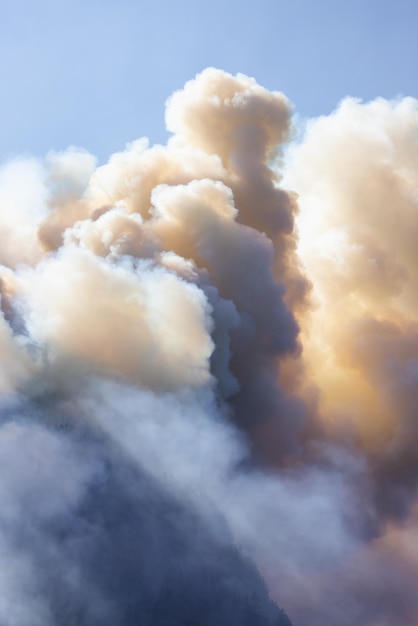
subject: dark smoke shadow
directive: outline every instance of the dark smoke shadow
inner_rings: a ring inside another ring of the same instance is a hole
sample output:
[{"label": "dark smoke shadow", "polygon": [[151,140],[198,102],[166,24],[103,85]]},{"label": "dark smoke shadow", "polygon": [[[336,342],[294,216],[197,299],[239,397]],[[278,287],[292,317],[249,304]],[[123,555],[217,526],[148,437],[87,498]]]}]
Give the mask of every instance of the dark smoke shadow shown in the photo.
[{"label": "dark smoke shadow", "polygon": [[115,444],[100,433],[89,432],[85,425],[79,430],[67,423],[66,429],[59,425],[59,436],[75,440],[78,447],[82,438],[83,453],[101,467],[101,471],[86,487],[81,501],[71,511],[46,517],[30,510],[10,532],[10,544],[16,554],[25,554],[37,576],[37,593],[46,607],[52,626],[291,626],[287,617],[270,599],[264,583],[254,566],[244,557],[233,543],[226,524],[216,511],[208,520],[195,511],[185,502],[176,500],[163,486],[127,458]]}]

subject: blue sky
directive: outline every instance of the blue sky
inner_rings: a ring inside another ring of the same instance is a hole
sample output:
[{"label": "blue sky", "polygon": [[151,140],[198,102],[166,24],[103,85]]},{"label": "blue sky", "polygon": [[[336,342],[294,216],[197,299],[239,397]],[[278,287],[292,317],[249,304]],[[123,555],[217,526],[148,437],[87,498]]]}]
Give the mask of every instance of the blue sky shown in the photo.
[{"label": "blue sky", "polygon": [[212,65],[234,73],[242,72],[253,76],[266,87],[283,91],[294,103],[299,115],[304,118],[329,113],[345,95],[351,95],[366,100],[379,96],[418,95],[417,61],[418,55],[417,29],[418,3],[414,0],[256,0],[251,1],[201,0],[16,0],[2,3],[0,14],[0,160],[20,154],[43,155],[51,149],[61,150],[70,145],[78,145],[96,154],[101,162],[129,141],[145,135],[154,143],[165,141],[164,104],[167,97],[203,68]]}]

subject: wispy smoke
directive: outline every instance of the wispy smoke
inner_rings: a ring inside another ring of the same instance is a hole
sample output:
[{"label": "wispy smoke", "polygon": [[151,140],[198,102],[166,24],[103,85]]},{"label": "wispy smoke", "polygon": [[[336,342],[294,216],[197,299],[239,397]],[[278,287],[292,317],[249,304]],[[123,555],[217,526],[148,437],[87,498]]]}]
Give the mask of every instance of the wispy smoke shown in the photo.
[{"label": "wispy smoke", "polygon": [[168,100],[166,123],[173,135],[166,146],[148,147],[145,140],[136,141],[99,168],[92,156],[76,148],[38,160],[20,159],[0,168],[0,283],[2,316],[0,320],[0,551],[0,622],[6,626],[133,625],[288,626],[282,605],[296,626],[398,626],[418,623],[417,488],[418,327],[416,293],[418,110],[415,100],[361,104],[347,99],[332,116],[312,122],[303,140],[284,158],[282,149],[293,137],[291,105],[282,94],[269,92],[247,77],[208,69]]}]

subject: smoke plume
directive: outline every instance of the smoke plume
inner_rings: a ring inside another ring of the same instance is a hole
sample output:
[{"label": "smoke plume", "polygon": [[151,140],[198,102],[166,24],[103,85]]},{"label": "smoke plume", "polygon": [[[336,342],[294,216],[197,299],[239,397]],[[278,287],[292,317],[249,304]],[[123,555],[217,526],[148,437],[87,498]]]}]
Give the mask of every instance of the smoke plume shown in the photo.
[{"label": "smoke plume", "polygon": [[295,136],[291,105],[283,94],[268,91],[249,78],[208,68],[168,100],[165,121],[172,135],[166,146],[148,146],[146,140],[135,141],[99,168],[93,156],[75,147],[42,159],[20,158],[0,167],[0,467],[0,623],[9,626],[133,625],[282,626],[301,626],[413,626],[417,624],[418,534],[418,391],[417,213],[418,107],[414,99],[363,104],[348,98],[332,115],[310,122],[304,138],[283,151]]}]

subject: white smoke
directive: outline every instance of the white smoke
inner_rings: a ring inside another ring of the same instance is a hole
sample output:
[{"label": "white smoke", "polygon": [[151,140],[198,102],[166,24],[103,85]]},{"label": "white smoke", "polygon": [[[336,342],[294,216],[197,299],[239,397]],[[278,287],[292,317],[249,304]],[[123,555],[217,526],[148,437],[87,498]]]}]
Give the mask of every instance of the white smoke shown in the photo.
[{"label": "white smoke", "polygon": [[265,90],[249,77],[207,69],[168,100],[166,120],[173,135],[166,146],[148,147],[146,140],[135,141],[100,168],[88,153],[73,148],[40,161],[20,159],[0,168],[1,414],[0,549],[2,553],[0,622],[11,626],[174,624],[287,624],[286,617],[272,604],[253,567],[265,581],[269,595],[299,625],[396,626],[416,623],[418,607],[410,580],[416,578],[418,563],[413,547],[416,534],[416,367],[418,342],[415,286],[416,174],[418,111],[415,101],[360,103],[348,99],[333,115],[311,122],[303,141],[286,155],[285,178],[282,182],[283,147],[293,136],[291,105],[282,94]]}]

